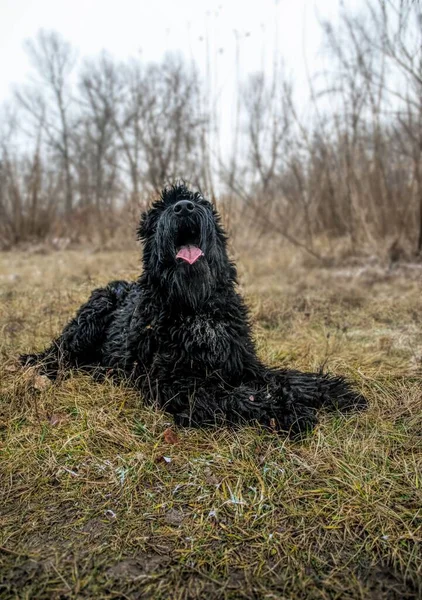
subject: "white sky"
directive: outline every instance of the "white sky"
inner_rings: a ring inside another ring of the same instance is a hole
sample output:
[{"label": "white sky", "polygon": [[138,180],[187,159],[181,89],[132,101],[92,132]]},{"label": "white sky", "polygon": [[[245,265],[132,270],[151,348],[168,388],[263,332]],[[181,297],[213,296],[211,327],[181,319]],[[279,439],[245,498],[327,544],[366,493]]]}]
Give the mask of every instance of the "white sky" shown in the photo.
[{"label": "white sky", "polygon": [[[210,108],[214,107],[219,130],[210,142],[211,155],[225,154],[231,147],[235,125],[238,88],[236,78],[262,69],[268,73],[272,72],[275,54],[284,63],[286,72],[292,77],[297,108],[304,118],[309,108],[309,79],[331,65],[324,56],[321,20],[337,21],[341,2],[356,11],[366,0],[106,0],[0,0],[0,106],[12,96],[15,87],[29,78],[30,64],[24,49],[24,41],[35,36],[40,28],[58,31],[77,51],[80,59],[91,58],[105,50],[118,59],[124,60],[135,55],[146,61],[159,61],[168,51],[178,51],[188,59],[194,60],[210,86]],[[236,69],[236,47],[239,51],[239,70]]]},{"label": "white sky", "polygon": [[[235,29],[240,38],[241,69],[243,73],[255,71],[271,64],[275,42],[288,70],[293,72],[297,90],[306,84],[306,65],[312,75],[320,66],[321,34],[317,16],[335,20],[338,13],[339,0],[187,0],[0,0],[0,103],[10,96],[13,85],[26,80],[29,64],[23,46],[24,39],[35,36],[40,28],[53,29],[61,33],[79,52],[80,57],[94,56],[104,48],[119,59],[140,54],[145,60],[159,60],[167,50],[177,50],[196,60],[205,73],[207,39],[212,73],[211,81],[219,91],[229,87],[235,76]],[[354,9],[362,0],[349,0]]]}]

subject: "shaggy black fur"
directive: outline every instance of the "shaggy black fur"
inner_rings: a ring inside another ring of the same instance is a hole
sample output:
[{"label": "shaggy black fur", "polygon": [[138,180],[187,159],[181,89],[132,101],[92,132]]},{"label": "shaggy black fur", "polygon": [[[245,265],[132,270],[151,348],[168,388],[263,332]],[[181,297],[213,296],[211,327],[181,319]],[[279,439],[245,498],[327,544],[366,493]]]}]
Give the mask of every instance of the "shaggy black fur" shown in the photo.
[{"label": "shaggy black fur", "polygon": [[77,367],[122,375],[138,387],[147,402],[154,403],[174,416],[176,423],[189,426],[257,422],[265,426],[296,434],[312,429],[317,420],[317,410],[321,407],[344,410],[364,407],[366,402],[362,395],[352,390],[343,378],[319,374],[268,368],[258,359],[252,338],[247,310],[236,288],[236,268],[227,256],[226,237],[215,209],[200,193],[192,193],[182,184],[165,189],[149,211],[142,214],[138,234],[143,243],[143,273],[136,282],[115,281],[95,291],[64,329],[61,335],[42,354],[22,356],[23,364],[36,364],[53,379],[62,368]]}]

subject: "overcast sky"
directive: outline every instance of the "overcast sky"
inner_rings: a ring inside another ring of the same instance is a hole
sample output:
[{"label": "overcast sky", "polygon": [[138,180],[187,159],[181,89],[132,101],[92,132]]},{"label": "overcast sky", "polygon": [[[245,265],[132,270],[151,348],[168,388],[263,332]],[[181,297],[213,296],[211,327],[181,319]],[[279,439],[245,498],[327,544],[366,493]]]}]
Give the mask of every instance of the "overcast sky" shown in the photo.
[{"label": "overcast sky", "polygon": [[[23,47],[24,40],[34,36],[40,28],[53,29],[59,32],[78,49],[80,58],[92,56],[105,49],[118,58],[140,55],[146,60],[159,60],[166,51],[177,50],[189,57],[194,57],[202,70],[206,68],[207,45],[213,72],[213,83],[219,90],[229,87],[235,73],[236,32],[239,37],[241,72],[255,71],[263,67],[268,69],[273,57],[274,44],[278,45],[279,54],[284,57],[287,68],[293,73],[297,89],[305,85],[307,69],[312,75],[320,66],[322,41],[318,17],[335,21],[338,14],[339,0],[238,0],[0,0],[0,102],[9,96],[14,84],[24,81],[28,71],[28,60]],[[361,0],[350,1],[354,8]]]},{"label": "overcast sky", "polygon": [[[275,56],[284,63],[286,72],[292,77],[296,109],[304,120],[311,112],[309,80],[325,69],[330,69],[330,61],[324,48],[321,21],[329,20],[334,26],[338,20],[341,2],[353,10],[363,6],[364,0],[0,0],[0,106],[13,96],[13,88],[29,79],[30,63],[24,48],[24,40],[35,37],[40,28],[57,31],[78,50],[79,60],[94,57],[104,49],[117,59],[125,60],[136,55],[145,61],[159,61],[168,52],[175,51],[181,53],[189,60],[194,60],[210,86],[210,109],[215,107],[215,121],[218,125],[218,133],[210,141],[212,154],[228,152],[232,144],[237,112],[237,73],[243,81],[247,74],[262,70],[268,73],[272,71]],[[238,64],[236,60],[237,49],[239,56]]]}]

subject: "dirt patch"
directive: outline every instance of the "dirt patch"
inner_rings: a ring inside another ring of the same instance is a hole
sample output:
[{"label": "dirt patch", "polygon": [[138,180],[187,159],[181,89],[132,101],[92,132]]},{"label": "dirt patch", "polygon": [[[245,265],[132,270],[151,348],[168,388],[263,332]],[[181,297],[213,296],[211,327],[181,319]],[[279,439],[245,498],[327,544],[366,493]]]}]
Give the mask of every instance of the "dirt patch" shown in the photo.
[{"label": "dirt patch", "polygon": [[170,557],[166,556],[162,556],[154,553],[147,553],[143,554],[137,554],[136,557],[128,558],[118,562],[107,570],[107,575],[110,579],[128,582],[134,581],[149,575],[154,574],[166,567],[171,561]]},{"label": "dirt patch", "polygon": [[186,516],[184,512],[178,509],[171,509],[165,514],[164,519],[167,524],[174,526],[180,526],[183,522]]},{"label": "dirt patch", "polygon": [[28,583],[29,583],[36,577],[43,573],[44,567],[43,563],[29,558],[28,560],[11,568],[6,578],[5,578],[10,586],[15,588],[24,587]]}]

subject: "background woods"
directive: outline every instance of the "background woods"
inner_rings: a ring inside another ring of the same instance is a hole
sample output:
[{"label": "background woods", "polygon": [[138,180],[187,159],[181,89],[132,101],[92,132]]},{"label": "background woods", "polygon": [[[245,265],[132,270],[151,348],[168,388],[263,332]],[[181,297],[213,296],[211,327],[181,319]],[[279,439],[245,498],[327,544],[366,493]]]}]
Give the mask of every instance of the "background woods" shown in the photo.
[{"label": "background woods", "polygon": [[[321,239],[346,241],[349,252],[388,250],[391,260],[405,253],[416,256],[422,252],[422,22],[420,3],[400,0],[370,0],[359,15],[343,7],[338,24],[322,23],[328,68],[309,80],[308,90],[296,89],[279,56],[275,56],[272,72],[259,72],[242,79],[238,63],[235,114],[228,137],[217,116],[225,109],[219,95],[194,62],[177,55],[167,55],[160,63],[146,64],[139,58],[120,63],[105,53],[92,60],[79,60],[73,48],[56,33],[43,31],[26,45],[33,69],[29,84],[17,90],[12,101],[2,109],[0,123],[0,245],[4,250],[20,243],[40,240],[77,242],[96,234],[103,240],[118,239],[121,223],[127,222],[127,212],[136,209],[167,182],[177,177],[186,179],[220,201],[223,210],[244,227],[253,222],[256,229],[279,236],[321,258]],[[303,111],[304,95],[311,98]]]}]

